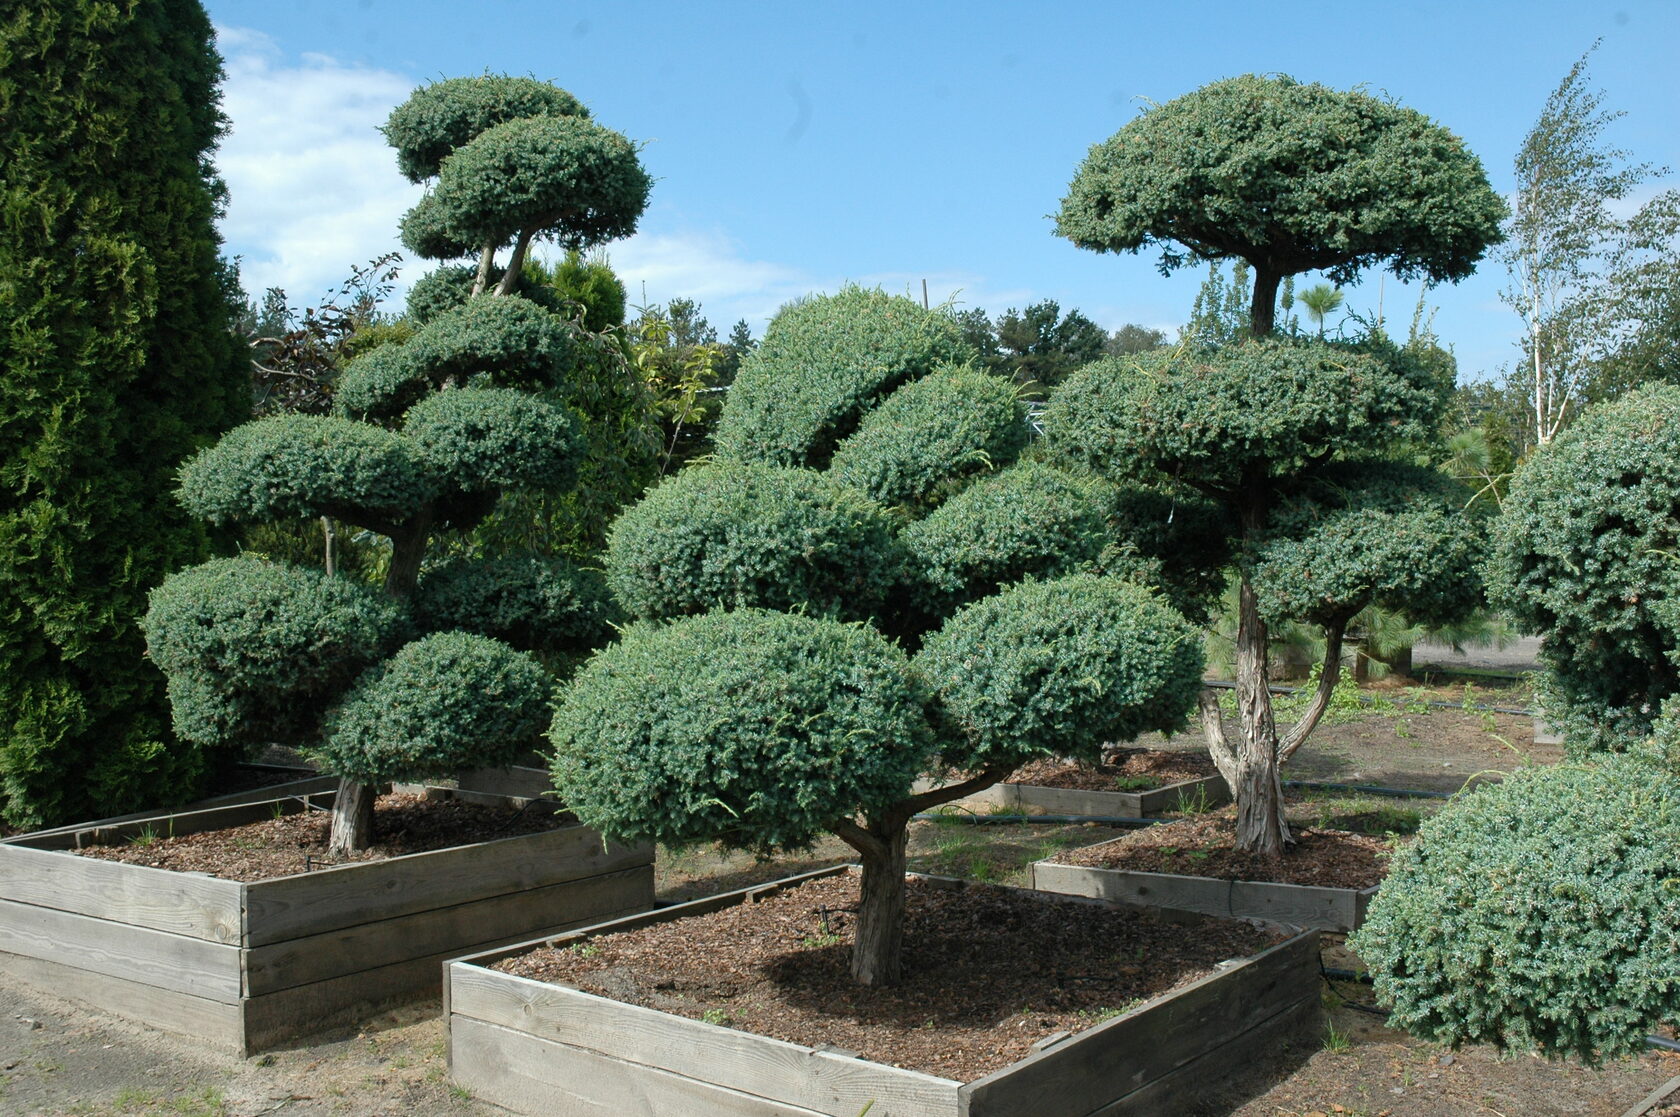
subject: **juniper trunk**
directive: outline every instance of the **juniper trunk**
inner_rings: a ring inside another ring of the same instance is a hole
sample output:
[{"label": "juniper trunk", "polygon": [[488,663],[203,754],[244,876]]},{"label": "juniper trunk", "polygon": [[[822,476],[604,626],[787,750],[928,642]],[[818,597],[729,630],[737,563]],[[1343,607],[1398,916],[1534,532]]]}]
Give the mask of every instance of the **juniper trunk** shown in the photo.
[{"label": "juniper trunk", "polygon": [[1239,619],[1236,646],[1236,689],[1240,729],[1234,773],[1226,774],[1237,806],[1237,848],[1267,855],[1280,855],[1292,838],[1283,815],[1281,782],[1279,772],[1279,743],[1268,686],[1267,667],[1267,628],[1259,613],[1254,591],[1245,573],[1240,589]]},{"label": "juniper trunk", "polygon": [[886,834],[870,828],[875,841],[869,849],[859,849],[861,869],[860,896],[851,968],[854,979],[866,986],[891,985],[900,980],[906,895],[907,827],[899,825],[893,833]]}]

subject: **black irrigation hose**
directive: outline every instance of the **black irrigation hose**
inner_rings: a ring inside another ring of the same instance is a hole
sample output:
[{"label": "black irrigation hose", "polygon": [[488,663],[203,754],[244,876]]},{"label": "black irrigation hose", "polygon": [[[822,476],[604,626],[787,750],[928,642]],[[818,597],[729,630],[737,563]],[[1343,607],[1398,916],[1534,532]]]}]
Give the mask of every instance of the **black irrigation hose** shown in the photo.
[{"label": "black irrigation hose", "polygon": [[[1416,700],[1422,704],[1435,708],[1482,711],[1534,717],[1536,713],[1533,709],[1486,705],[1478,703],[1467,705],[1461,702],[1450,702],[1438,700]],[[1268,687],[1269,693],[1291,695],[1301,692],[1304,688],[1273,684]],[[1236,689],[1236,683],[1220,680],[1203,680],[1203,686],[1216,689]],[[1357,697],[1363,704],[1374,705],[1381,701],[1391,701],[1381,696],[1361,694]]]}]

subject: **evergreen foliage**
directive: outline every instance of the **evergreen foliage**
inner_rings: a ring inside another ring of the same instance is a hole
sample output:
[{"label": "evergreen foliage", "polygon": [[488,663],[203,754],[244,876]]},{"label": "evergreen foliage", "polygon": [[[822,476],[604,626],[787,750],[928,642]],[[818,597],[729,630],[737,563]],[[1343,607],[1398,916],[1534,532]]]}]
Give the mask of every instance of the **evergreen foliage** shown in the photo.
[{"label": "evergreen foliage", "polygon": [[678,617],[718,609],[761,607],[856,619],[874,617],[901,579],[902,566],[894,526],[886,511],[862,493],[817,472],[764,465],[694,467],[664,482],[621,516],[611,531],[606,560],[609,582],[619,602],[634,616],[649,619]]},{"label": "evergreen foliage", "polygon": [[763,852],[807,847],[859,804],[902,799],[932,753],[931,732],[903,652],[866,626],[767,610],[747,609],[703,614],[664,625],[639,625],[588,663],[564,692],[553,725],[556,780],[580,820],[624,838],[684,845],[708,839]]},{"label": "evergreen foliage", "polygon": [[483,560],[455,558],[426,571],[418,583],[411,602],[416,625],[424,632],[456,630],[495,638],[514,646],[548,654],[578,654],[606,643],[618,614],[601,572],[580,567],[564,559],[514,554]]},{"label": "evergreen foliage", "polygon": [[1371,966],[1378,998],[1393,1007],[1391,1023],[1430,1041],[1453,1045],[1476,1043],[1589,1061],[1642,1052],[1647,1033],[1680,1015],[1680,924],[1675,919],[1674,887],[1680,876],[1680,779],[1669,751],[1643,750],[1636,754],[1602,757],[1589,764],[1526,768],[1466,795],[1423,825],[1415,841],[1401,848],[1350,947]]},{"label": "evergreen foliage", "polygon": [[[711,838],[763,852],[807,845],[824,829],[854,845],[863,861],[863,894],[852,974],[866,985],[898,980],[906,825],[915,812],[995,783],[1026,759],[1063,747],[1090,754],[1106,733],[1180,724],[1199,678],[1200,648],[1180,619],[1145,587],[1099,578],[997,590],[1001,582],[1090,566],[1115,545],[1107,530],[1118,501],[1106,483],[1015,462],[1026,430],[1011,384],[951,362],[967,348],[954,321],[902,299],[851,287],[784,307],[741,370],[718,427],[718,459],[667,478],[615,523],[606,559],[609,583],[624,609],[646,620],[585,666],[563,694],[554,732],[556,784],[584,819],[615,836],[683,843]],[[1012,721],[999,709],[977,705],[949,678],[958,660],[975,656],[1021,707]],[[927,691],[905,650],[940,638],[953,712]],[[912,779],[939,756],[965,770],[955,785],[913,794]],[[936,561],[952,568],[949,588],[916,593]],[[936,543],[917,544],[915,532],[951,521]],[[949,616],[969,596],[982,598],[968,613]],[[1040,608],[1062,611],[1061,621],[1041,623]],[[869,493],[897,501],[890,512]]]},{"label": "evergreen foliage", "polygon": [[1106,515],[1114,493],[1103,481],[1081,477],[1038,463],[1024,463],[1016,468],[984,478],[904,530],[903,539],[916,580],[917,601],[933,616],[941,616],[1027,577],[1054,577],[1093,566],[1113,540]]},{"label": "evergreen foliage", "polygon": [[772,319],[758,348],[743,360],[715,435],[718,456],[721,460],[824,468],[840,440],[853,432],[865,411],[897,386],[947,364],[961,363],[970,353],[953,321],[902,297],[850,285],[833,296],[815,296],[786,305]]},{"label": "evergreen foliage", "polygon": [[[458,624],[478,631],[436,630],[369,664],[353,684],[340,673],[299,678],[226,670],[227,658],[181,658],[170,682],[179,699],[255,719],[287,703],[321,712],[321,741],[303,741],[341,781],[330,849],[340,855],[368,844],[371,819],[367,784],[511,762],[541,738],[549,676],[535,659],[491,635],[523,639],[532,650],[576,652],[575,639],[601,630],[600,600],[569,572],[527,563],[520,583],[500,592],[484,584],[495,573],[460,557],[408,608],[441,531],[465,532],[482,523],[504,490],[535,491],[571,485],[583,450],[576,420],[565,406],[572,374],[599,340],[563,317],[513,293],[526,245],[539,234],[577,243],[630,230],[645,201],[647,181],[627,140],[572,115],[506,118],[511,111],[575,109],[571,95],[521,80],[484,78],[428,86],[394,113],[388,132],[399,145],[405,174],[428,175],[442,147],[471,137],[436,166],[444,181],[421,208],[441,206],[454,231],[468,230],[481,264],[465,301],[445,308],[458,277],[439,283],[438,310],[404,343],[379,346],[353,362],[341,385],[336,416],[280,415],[241,426],[183,468],[181,496],[190,509],[218,522],[332,516],[389,538],[384,590],[410,625]],[[264,564],[240,568],[245,595],[285,617],[289,598],[319,627],[338,623],[335,598],[296,570]],[[177,575],[158,592],[172,610],[156,630],[159,650],[193,624],[207,629],[252,615],[190,593],[200,568]],[[483,283],[510,228],[519,238],[502,283],[489,294]],[[308,652],[326,662],[362,647]],[[276,715],[270,733],[305,728]]]},{"label": "evergreen foliage", "polygon": [[369,668],[327,715],[323,740],[314,754],[325,769],[364,783],[443,778],[467,768],[508,766],[539,745],[550,718],[550,676],[529,656],[497,640],[452,630],[422,637]]},{"label": "evergreen foliage", "polygon": [[1488,246],[1498,241],[1506,206],[1488,184],[1483,167],[1457,137],[1419,113],[1369,95],[1296,82],[1288,76],[1243,76],[1214,83],[1147,111],[1088,153],[1060,206],[1056,232],[1081,247],[1103,252],[1134,252],[1160,244],[1163,275],[1190,262],[1241,258],[1256,270],[1252,317],[1256,337],[1271,333],[1278,285],[1285,276],[1316,269],[1341,286],[1352,285],[1365,268],[1385,263],[1401,277],[1455,282],[1470,274]]},{"label": "evergreen foliage", "polygon": [[186,740],[237,758],[245,747],[284,737],[306,738],[318,730],[322,708],[318,696],[338,692],[395,647],[407,630],[407,619],[396,601],[366,584],[311,569],[243,557],[212,560],[171,577],[153,592],[142,624],[152,660],[167,677],[176,733]]},{"label": "evergreen foliage", "polygon": [[1024,410],[1009,382],[971,367],[943,368],[897,389],[865,417],[858,429],[838,446],[830,470],[838,481],[862,490],[884,505],[935,505],[954,482],[960,484],[973,474],[998,469],[1011,463],[1025,447],[1029,433]]},{"label": "evergreen foliage", "polygon": [[1680,391],[1680,386],[1653,385],[1590,409],[1518,468],[1495,528],[1487,572],[1490,601],[1522,627],[1543,637],[1541,697],[1549,721],[1560,727],[1572,753],[1621,748],[1647,734],[1663,701],[1680,690],[1680,667],[1673,659],[1680,635],[1666,620],[1665,603],[1680,596]]},{"label": "evergreen foliage", "polygon": [[142,0],[128,4],[64,0],[58,3],[9,5],[0,20],[0,404],[0,720],[0,817],[13,826],[33,826],[108,815],[189,799],[204,786],[206,758],[171,738],[163,678],[143,658],[138,619],[148,590],[167,571],[210,555],[210,537],[169,496],[178,462],[250,412],[249,352],[231,330],[240,302],[213,225],[225,192],[208,159],[225,126],[216,86],[221,74],[209,20],[196,0]]},{"label": "evergreen foliage", "polygon": [[1129,740],[1149,731],[1174,732],[1183,727],[1201,686],[1203,658],[1199,633],[1149,589],[1088,572],[1044,582],[1029,581],[989,596],[952,615],[939,630],[929,636],[913,664],[937,696],[943,763],[958,770],[971,771],[995,766],[1014,768],[1039,755],[1069,756],[1096,762],[1104,741]]}]

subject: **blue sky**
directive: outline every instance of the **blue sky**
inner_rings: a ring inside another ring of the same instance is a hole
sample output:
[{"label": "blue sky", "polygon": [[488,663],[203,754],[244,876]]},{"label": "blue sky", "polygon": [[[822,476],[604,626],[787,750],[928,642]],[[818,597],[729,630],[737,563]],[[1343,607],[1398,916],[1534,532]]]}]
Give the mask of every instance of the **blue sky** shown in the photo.
[{"label": "blue sky", "polygon": [[[919,295],[998,312],[1049,297],[1113,330],[1130,321],[1171,331],[1186,318],[1202,273],[1190,269],[1162,279],[1149,252],[1137,257],[1087,253],[1054,236],[1050,219],[1082,157],[1150,102],[1164,102],[1218,78],[1259,71],[1388,94],[1464,136],[1501,193],[1512,188],[1511,160],[1551,90],[1597,37],[1591,74],[1612,107],[1627,112],[1608,137],[1643,161],[1680,167],[1680,3],[1675,0],[1396,3],[1357,6],[1208,3],[956,3],[536,2],[532,0],[208,0],[228,74],[223,103],[233,125],[217,159],[232,194],[222,232],[252,294],[283,285],[295,306],[315,302],[355,265],[396,246],[396,221],[416,197],[374,128],[419,83],[488,71],[530,75],[562,85],[589,105],[598,121],[645,145],[641,156],[657,182],[636,236],[607,247],[635,302],[694,297],[721,333],[744,317],[755,333],[787,298],[853,281]],[[1437,330],[1469,376],[1495,374],[1513,361],[1520,322],[1498,299],[1504,269],[1489,259],[1471,281],[1429,292]],[[1418,294],[1374,273],[1349,293],[1348,306],[1405,330]],[[432,265],[409,260],[405,284]]]}]

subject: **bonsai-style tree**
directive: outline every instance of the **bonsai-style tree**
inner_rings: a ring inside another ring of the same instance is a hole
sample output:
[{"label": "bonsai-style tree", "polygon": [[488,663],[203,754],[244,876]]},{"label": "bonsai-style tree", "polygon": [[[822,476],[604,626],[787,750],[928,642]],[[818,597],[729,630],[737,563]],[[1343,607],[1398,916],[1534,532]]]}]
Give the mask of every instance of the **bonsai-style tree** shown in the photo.
[{"label": "bonsai-style tree", "polygon": [[1480,162],[1457,137],[1417,112],[1360,92],[1343,92],[1281,76],[1246,75],[1214,83],[1145,112],[1088,153],[1062,202],[1055,231],[1085,249],[1134,252],[1159,243],[1163,275],[1191,262],[1240,257],[1254,269],[1251,319],[1256,338],[1272,333],[1278,287],[1284,277],[1316,269],[1340,287],[1354,284],[1364,268],[1384,263],[1400,276],[1457,281],[1469,275],[1487,247],[1498,241],[1506,207],[1490,187]]},{"label": "bonsai-style tree", "polygon": [[[1372,603],[1436,623],[1468,613],[1479,602],[1476,527],[1460,513],[1469,496],[1445,475],[1381,459],[1382,454],[1431,429],[1443,401],[1429,370],[1378,338],[1360,347],[1284,340],[1247,341],[1211,353],[1182,349],[1098,362],[1071,377],[1052,397],[1044,419],[1046,457],[1120,482],[1150,477],[1213,502],[1224,511],[1226,545],[1203,556],[1180,556],[1190,564],[1234,553],[1239,589],[1237,664],[1238,732],[1227,734],[1215,691],[1202,695],[1202,720],[1211,753],[1237,803],[1239,848],[1275,854],[1289,844],[1278,766],[1301,746],[1326,709],[1339,674],[1341,643],[1350,619]],[[1266,678],[1267,629],[1285,620],[1313,622],[1325,628],[1326,650],[1318,687],[1298,723],[1279,737]]]},{"label": "bonsai-style tree", "polygon": [[[707,839],[765,852],[806,846],[828,831],[858,851],[863,875],[851,972],[862,984],[890,984],[900,976],[907,824],[915,813],[987,787],[1038,755],[1098,756],[1103,742],[1183,725],[1198,689],[1203,657],[1193,629],[1145,580],[1180,542],[1166,532],[1124,549],[1109,528],[1131,505],[1110,484],[1039,465],[1012,464],[1027,439],[1024,411],[1008,381],[950,362],[965,355],[954,322],[902,298],[854,288],[784,307],[741,369],[719,425],[717,461],[672,475],[614,524],[607,554],[608,579],[620,604],[639,621],[583,668],[563,692],[553,729],[556,783],[579,818],[615,837],[683,844]],[[952,782],[916,794],[913,780],[944,769]]]},{"label": "bonsai-style tree", "polygon": [[[568,562],[523,556],[427,565],[441,533],[471,530],[507,488],[564,489],[572,483],[580,446],[571,412],[540,396],[568,375],[574,330],[563,318],[499,288],[436,314],[406,344],[382,346],[353,361],[337,385],[334,416],[281,415],[240,426],[182,469],[180,495],[188,509],[217,523],[331,516],[390,541],[382,590],[325,574],[246,559],[226,560],[185,571],[155,590],[145,625],[152,656],[167,675],[178,733],[208,746],[232,749],[282,737],[313,743],[321,764],[341,777],[330,844],[336,854],[365,846],[370,839],[373,783],[510,763],[537,743],[548,720],[549,675],[527,651],[575,655],[604,636],[605,590]],[[515,112],[575,104],[568,94],[540,82],[486,77],[443,82],[418,91],[387,126],[404,168],[468,165],[481,174],[479,200],[439,211],[434,201],[420,207],[481,231],[518,227],[521,245],[540,234],[579,243],[630,229],[644,206],[649,182],[627,140],[588,122],[564,117],[566,144]],[[509,180],[492,190],[484,152],[505,158]],[[582,152],[577,175],[564,175],[564,151]],[[536,167],[535,182],[517,179],[523,166]]]},{"label": "bonsai-style tree", "polygon": [[[1212,499],[1228,513],[1238,572],[1237,696],[1242,736],[1229,740],[1212,693],[1201,702],[1210,749],[1238,803],[1238,847],[1274,855],[1289,845],[1277,764],[1302,743],[1321,715],[1338,674],[1340,641],[1348,619],[1370,603],[1426,617],[1465,607],[1475,598],[1468,545],[1437,480],[1368,464],[1431,432],[1444,400],[1427,369],[1379,336],[1358,347],[1272,339],[1276,294],[1282,278],[1317,268],[1345,286],[1373,263],[1436,280],[1463,278],[1498,235],[1504,206],[1458,138],[1417,113],[1359,93],[1252,75],[1218,82],[1147,112],[1090,152],[1062,204],[1056,232],[1097,251],[1136,251],[1147,242],[1163,244],[1163,273],[1193,260],[1241,259],[1255,270],[1249,342],[1100,362],[1069,379],[1054,396],[1045,422],[1051,456],[1118,479],[1149,475]],[[1305,618],[1325,625],[1328,646],[1320,687],[1301,722],[1279,741],[1266,679],[1267,624]]]}]

